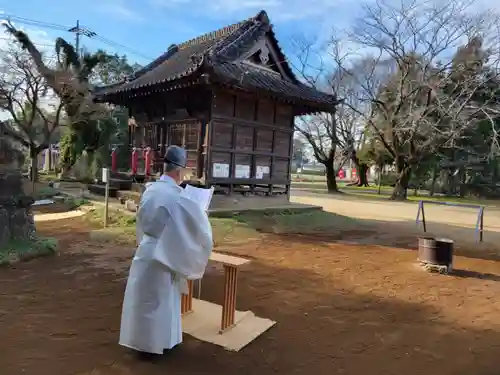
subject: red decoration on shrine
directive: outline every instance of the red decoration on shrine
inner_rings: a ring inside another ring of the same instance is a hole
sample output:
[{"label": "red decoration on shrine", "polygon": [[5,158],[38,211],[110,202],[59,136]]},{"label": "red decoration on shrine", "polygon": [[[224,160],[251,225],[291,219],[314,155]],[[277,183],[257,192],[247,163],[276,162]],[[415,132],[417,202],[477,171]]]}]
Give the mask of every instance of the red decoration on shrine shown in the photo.
[{"label": "red decoration on shrine", "polygon": [[111,154],[111,169],[114,174],[117,170],[117,148],[115,147],[113,147]]},{"label": "red decoration on shrine", "polygon": [[145,175],[148,176],[150,175],[151,162],[153,153],[154,152],[150,149],[152,148],[147,148],[145,152],[145,158],[144,156],[145,164]]},{"label": "red decoration on shrine", "polygon": [[133,148],[132,155],[131,168],[132,166],[132,174],[135,175],[137,174],[138,165],[138,161],[139,155],[136,148]]}]

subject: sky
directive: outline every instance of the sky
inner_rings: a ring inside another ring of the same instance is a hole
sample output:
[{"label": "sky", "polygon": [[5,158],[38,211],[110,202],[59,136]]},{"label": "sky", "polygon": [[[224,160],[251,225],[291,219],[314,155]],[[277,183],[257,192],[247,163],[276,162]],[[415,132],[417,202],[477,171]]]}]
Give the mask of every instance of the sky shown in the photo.
[{"label": "sky", "polygon": [[[4,17],[10,15],[23,18],[31,25],[16,23],[27,31],[34,41],[40,44],[50,44],[58,35],[74,42],[75,35],[62,30],[75,26],[78,19],[82,26],[96,33],[98,37],[90,38],[83,37],[82,45],[92,50],[99,48],[127,55],[130,60],[143,65],[165,52],[169,45],[181,42],[253,16],[263,9],[267,11],[279,40],[286,53],[294,36],[301,35],[327,37],[333,25],[338,26],[349,22],[355,15],[360,3],[344,0],[144,0],[97,0],[73,1],[53,0],[46,2],[35,0],[0,0],[0,10]],[[39,23],[30,21],[39,21],[54,25],[54,28],[40,27]],[[0,47],[5,44],[5,33],[0,30]]]}]

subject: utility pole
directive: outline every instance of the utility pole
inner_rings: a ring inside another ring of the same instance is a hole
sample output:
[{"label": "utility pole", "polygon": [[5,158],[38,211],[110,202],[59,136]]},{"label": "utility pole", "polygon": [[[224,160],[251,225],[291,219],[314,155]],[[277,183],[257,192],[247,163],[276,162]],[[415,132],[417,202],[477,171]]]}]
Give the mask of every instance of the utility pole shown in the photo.
[{"label": "utility pole", "polygon": [[79,54],[80,48],[79,49],[80,33],[79,20],[77,20],[76,23],[75,37],[76,37],[75,43],[75,47],[78,54]]},{"label": "utility pole", "polygon": [[81,55],[80,46],[80,35],[86,36],[90,38],[97,36],[97,34],[89,29],[80,27],[80,24],[78,19],[76,22],[76,26],[69,29],[67,30],[70,32],[75,33],[75,50],[79,56]]}]

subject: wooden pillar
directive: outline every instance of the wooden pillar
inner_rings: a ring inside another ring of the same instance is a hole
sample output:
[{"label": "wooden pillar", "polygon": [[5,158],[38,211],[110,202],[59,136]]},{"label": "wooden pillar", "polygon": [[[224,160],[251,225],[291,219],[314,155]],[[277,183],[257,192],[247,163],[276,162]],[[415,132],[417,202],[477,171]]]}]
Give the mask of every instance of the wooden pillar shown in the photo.
[{"label": "wooden pillar", "polygon": [[290,125],[292,130],[291,134],[289,136],[289,148],[287,178],[287,184],[286,189],[287,197],[288,201],[290,201],[291,193],[292,175],[291,177],[291,166],[293,158],[293,149],[294,121],[295,117],[293,116],[292,115],[291,123]]},{"label": "wooden pillar", "polygon": [[188,285],[188,294],[181,294],[181,315],[185,315],[192,312],[193,310],[192,304],[193,296],[193,283],[192,279],[187,281]]},{"label": "wooden pillar", "polygon": [[202,119],[199,124],[198,141],[198,152],[196,170],[197,178],[200,179],[204,177],[205,173],[204,168],[205,164],[206,144],[206,139],[207,121],[204,119]]},{"label": "wooden pillar", "polygon": [[222,312],[221,327],[220,333],[222,333],[233,326],[234,326],[235,322],[236,302],[237,284],[238,268],[233,266],[228,265],[224,265],[225,280],[224,289],[224,299],[222,308]]},{"label": "wooden pillar", "polygon": [[[230,177],[231,179],[235,179],[236,166],[236,157],[237,135],[237,126],[234,122],[232,125],[232,134],[231,149],[230,172]],[[234,182],[230,182],[229,194],[231,195],[233,194],[235,185],[234,186]]]},{"label": "wooden pillar", "polygon": [[274,128],[272,131],[272,137],[271,154],[272,152],[270,169],[269,176],[270,181],[271,179],[271,183],[272,184],[268,185],[268,192],[272,197],[274,187],[273,182],[275,174],[275,166],[276,160],[274,155],[275,153],[276,135],[276,131]]}]

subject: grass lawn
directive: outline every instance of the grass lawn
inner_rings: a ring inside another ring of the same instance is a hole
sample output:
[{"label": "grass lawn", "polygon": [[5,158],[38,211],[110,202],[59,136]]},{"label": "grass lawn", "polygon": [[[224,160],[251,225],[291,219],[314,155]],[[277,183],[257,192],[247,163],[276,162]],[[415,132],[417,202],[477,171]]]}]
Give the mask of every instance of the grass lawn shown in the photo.
[{"label": "grass lawn", "polygon": [[[267,214],[262,212],[254,212],[239,214],[229,218],[210,218],[215,246],[235,245],[247,243],[253,239],[258,239],[262,234],[269,233],[280,234],[295,233],[304,234],[331,233],[342,228],[350,228],[355,229],[359,227],[358,221],[348,217],[318,210],[296,213]],[[125,214],[114,211],[109,211],[108,228],[103,228],[104,209],[97,208],[87,214],[86,218],[95,228],[91,235],[93,239],[105,242],[109,240],[122,243],[135,243],[136,229],[136,223],[135,216]]]},{"label": "grass lawn", "polygon": [[55,254],[57,247],[57,240],[50,238],[37,238],[36,240],[30,241],[21,241],[19,240],[11,241],[5,246],[0,249],[0,266],[13,264],[19,261],[28,260],[36,257]]},{"label": "grass lawn", "polygon": [[[322,181],[318,180],[313,182],[292,182],[292,186],[297,189],[314,190],[326,190],[326,181]],[[373,184],[367,187],[348,186],[348,182],[344,182],[340,181],[342,182],[337,182],[338,187],[343,190],[353,190],[360,191],[377,192],[377,185]],[[381,186],[381,192],[385,192],[388,193],[392,192],[393,187],[387,186]]]},{"label": "grass lawn", "polygon": [[[414,195],[412,190],[409,190],[408,202],[415,202],[421,201],[439,202],[457,204],[480,205],[493,206],[495,207],[500,206],[500,200],[495,200],[481,199],[472,197],[462,198],[454,196],[428,196],[426,191],[420,190],[418,196]],[[377,186],[374,184],[368,187],[346,186],[346,182],[339,182],[338,186],[341,191],[353,197],[358,197],[366,199],[373,199],[380,200],[387,199],[394,189],[390,186],[381,186],[381,194],[377,194]],[[292,188],[301,191],[307,191],[313,193],[326,193],[326,183],[323,178],[323,181],[317,180],[314,182],[293,182]]]},{"label": "grass lawn", "polygon": [[[410,194],[407,199],[408,202],[417,202],[421,201],[428,202],[437,202],[453,204],[479,205],[494,206],[500,206],[500,201],[492,200],[481,199],[471,198],[466,198],[443,196],[435,196],[431,197],[424,195],[415,196]],[[388,199],[389,194],[385,193],[380,194],[380,195],[372,193],[361,191],[357,191],[347,190],[342,189],[350,196],[370,199],[381,200]]]}]

